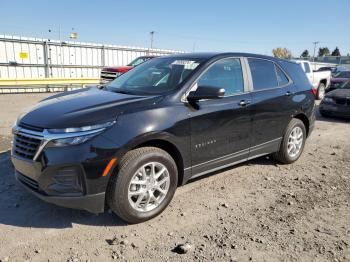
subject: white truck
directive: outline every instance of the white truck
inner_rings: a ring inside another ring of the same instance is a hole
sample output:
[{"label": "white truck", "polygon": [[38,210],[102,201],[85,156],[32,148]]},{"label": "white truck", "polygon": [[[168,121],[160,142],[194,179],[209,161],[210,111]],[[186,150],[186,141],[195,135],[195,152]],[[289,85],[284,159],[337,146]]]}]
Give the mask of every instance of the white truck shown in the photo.
[{"label": "white truck", "polygon": [[316,71],[312,70],[312,66],[310,62],[306,60],[294,60],[294,62],[299,63],[302,68],[313,87],[313,91],[316,96],[316,98],[321,100],[324,97],[326,90],[329,86],[330,85],[331,73],[330,71]]}]

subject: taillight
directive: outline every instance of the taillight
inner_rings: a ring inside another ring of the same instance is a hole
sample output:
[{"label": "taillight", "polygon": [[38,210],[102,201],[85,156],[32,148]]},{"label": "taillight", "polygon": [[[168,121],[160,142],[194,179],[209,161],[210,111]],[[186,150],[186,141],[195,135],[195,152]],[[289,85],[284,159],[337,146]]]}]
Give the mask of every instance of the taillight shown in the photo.
[{"label": "taillight", "polygon": [[317,89],[312,88],[311,91],[312,93],[316,98],[317,94]]}]

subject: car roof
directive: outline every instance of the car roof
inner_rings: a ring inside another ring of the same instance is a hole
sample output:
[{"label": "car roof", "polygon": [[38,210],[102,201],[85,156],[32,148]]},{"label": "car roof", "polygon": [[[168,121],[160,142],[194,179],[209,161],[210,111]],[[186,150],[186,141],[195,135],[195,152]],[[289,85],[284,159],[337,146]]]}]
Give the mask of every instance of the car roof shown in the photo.
[{"label": "car roof", "polygon": [[287,60],[269,56],[257,54],[248,53],[234,52],[196,52],[194,53],[184,53],[171,55],[165,57],[170,57],[186,59],[203,59],[207,60],[219,57],[227,57],[231,56],[244,57],[249,57],[265,59],[276,61],[283,61],[292,62],[289,60]]}]

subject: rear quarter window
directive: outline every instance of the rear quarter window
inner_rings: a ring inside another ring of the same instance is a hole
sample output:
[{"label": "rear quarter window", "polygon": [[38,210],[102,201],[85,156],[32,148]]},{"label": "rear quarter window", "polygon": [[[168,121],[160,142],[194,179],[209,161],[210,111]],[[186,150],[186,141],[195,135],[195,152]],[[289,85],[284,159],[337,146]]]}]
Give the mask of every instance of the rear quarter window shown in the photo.
[{"label": "rear quarter window", "polygon": [[312,86],[307,77],[301,66],[299,64],[292,62],[284,61],[280,61],[279,64],[286,72],[290,77],[296,86],[299,91],[306,90],[308,90],[312,88]]}]

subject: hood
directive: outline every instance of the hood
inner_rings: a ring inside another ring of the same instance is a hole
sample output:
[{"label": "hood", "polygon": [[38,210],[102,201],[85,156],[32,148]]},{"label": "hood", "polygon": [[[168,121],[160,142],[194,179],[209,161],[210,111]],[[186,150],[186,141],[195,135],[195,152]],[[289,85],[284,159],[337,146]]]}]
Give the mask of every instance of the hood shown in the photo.
[{"label": "hood", "polygon": [[[118,115],[122,113],[126,108],[130,108],[130,106],[134,109],[154,102],[155,98],[154,96],[141,96],[122,94],[98,89],[94,87],[95,88],[84,89],[60,94],[47,98],[31,108],[18,119],[17,121],[25,124],[43,128],[57,128],[78,127],[106,122],[116,119]],[[142,101],[147,103],[138,103]]]},{"label": "hood", "polygon": [[337,89],[332,91],[331,91],[326,95],[327,97],[338,98],[350,98],[350,89]]},{"label": "hood", "polygon": [[128,71],[134,67],[132,66],[120,66],[116,67],[105,67],[101,70],[103,71],[112,72],[119,72],[124,73]]},{"label": "hood", "polygon": [[334,83],[341,83],[345,82],[349,80],[348,78],[331,78],[331,82]]}]

